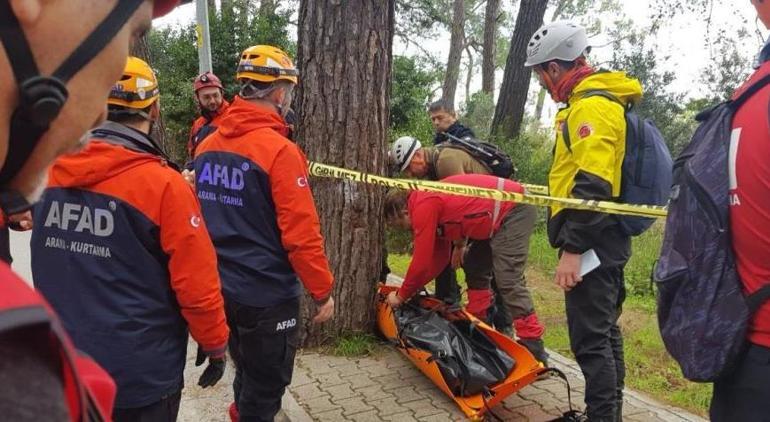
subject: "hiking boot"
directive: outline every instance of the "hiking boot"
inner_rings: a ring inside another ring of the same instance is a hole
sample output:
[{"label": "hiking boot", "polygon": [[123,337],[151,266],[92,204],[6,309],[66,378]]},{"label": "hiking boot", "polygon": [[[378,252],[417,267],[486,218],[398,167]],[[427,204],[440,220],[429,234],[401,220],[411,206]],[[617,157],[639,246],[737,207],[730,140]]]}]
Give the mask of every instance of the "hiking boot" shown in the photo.
[{"label": "hiking boot", "polygon": [[542,339],[519,339],[519,343],[525,347],[533,356],[536,360],[543,364],[544,367],[548,367],[548,358],[549,356],[545,349]]}]

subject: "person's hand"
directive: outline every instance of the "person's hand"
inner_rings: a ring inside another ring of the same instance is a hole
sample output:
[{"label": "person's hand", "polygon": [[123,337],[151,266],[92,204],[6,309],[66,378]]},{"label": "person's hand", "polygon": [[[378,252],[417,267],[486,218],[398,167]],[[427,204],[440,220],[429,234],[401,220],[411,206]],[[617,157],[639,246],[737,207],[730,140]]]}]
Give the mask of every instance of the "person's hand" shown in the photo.
[{"label": "person's hand", "polygon": [[333,317],[334,313],[334,299],[330,296],[326,302],[318,307],[318,312],[311,322],[318,324],[325,322]]},{"label": "person's hand", "polygon": [[451,257],[451,265],[453,269],[458,269],[464,264],[465,246],[463,245],[455,245],[452,252]]},{"label": "person's hand", "polygon": [[189,184],[194,188],[195,186],[195,171],[193,170],[188,170],[186,169],[182,171],[182,175],[188,183]]},{"label": "person's hand", "polygon": [[19,231],[25,231],[29,230],[33,228],[33,224],[31,211],[28,210],[24,212],[12,215],[8,217],[8,227],[14,230]]},{"label": "person's hand", "polygon": [[581,255],[564,251],[559,261],[559,263],[556,269],[555,279],[555,283],[565,291],[569,291],[582,281],[580,274]]},{"label": "person's hand", "polygon": [[392,308],[397,309],[403,302],[403,301],[396,291],[391,291],[388,295],[386,299],[387,302]]},{"label": "person's hand", "polygon": [[[219,358],[208,357],[209,363],[200,377],[197,384],[203,388],[214,386],[223,377],[226,365],[226,358],[224,354]],[[207,356],[199,344],[197,351],[195,366],[201,366],[206,360]]]}]

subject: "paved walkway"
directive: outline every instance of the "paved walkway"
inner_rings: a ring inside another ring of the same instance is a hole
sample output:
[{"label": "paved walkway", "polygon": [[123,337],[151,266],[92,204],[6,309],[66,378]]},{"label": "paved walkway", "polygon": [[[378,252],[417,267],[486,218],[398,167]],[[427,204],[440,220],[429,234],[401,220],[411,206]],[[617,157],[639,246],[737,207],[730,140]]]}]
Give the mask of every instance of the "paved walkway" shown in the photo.
[{"label": "paved walkway", "polygon": [[[276,422],[345,421],[434,421],[465,420],[464,416],[455,405],[402,355],[391,346],[384,344],[376,356],[357,358],[345,358],[300,351],[296,360],[293,382],[283,401],[284,410]],[[232,400],[233,367],[229,364],[224,377],[215,387],[203,389],[195,385],[205,366],[194,367],[195,345],[191,342],[188,348],[188,360],[185,372],[186,385],[183,394],[179,417],[180,422],[228,421],[227,408]],[[551,378],[528,386],[492,410],[505,421],[545,421],[555,418],[567,409],[566,389],[562,380]],[[638,393],[626,391],[624,411],[624,420],[633,422],[682,421],[704,421],[703,419],[672,407],[660,404]],[[567,374],[573,387],[573,403],[581,409],[584,384],[578,366],[572,361],[551,351],[551,363]],[[11,238],[16,270],[29,279],[28,234],[12,232]]]},{"label": "paved walkway", "polygon": [[[313,421],[431,421],[466,420],[463,414],[449,398],[437,388],[399,352],[390,346],[383,344],[383,350],[374,357],[358,358],[343,358],[308,352],[299,355],[296,362],[293,382],[290,391]],[[567,410],[567,392],[564,382],[557,378],[550,378],[527,386],[517,394],[511,396],[492,411],[505,421],[546,421],[557,417]],[[624,407],[624,420],[644,422],[671,421],[704,421],[699,417],[656,402],[637,393],[627,392]],[[553,355],[552,363],[567,374],[573,387],[573,403],[580,408],[584,407],[582,399],[584,385],[575,364],[565,357]]]}]

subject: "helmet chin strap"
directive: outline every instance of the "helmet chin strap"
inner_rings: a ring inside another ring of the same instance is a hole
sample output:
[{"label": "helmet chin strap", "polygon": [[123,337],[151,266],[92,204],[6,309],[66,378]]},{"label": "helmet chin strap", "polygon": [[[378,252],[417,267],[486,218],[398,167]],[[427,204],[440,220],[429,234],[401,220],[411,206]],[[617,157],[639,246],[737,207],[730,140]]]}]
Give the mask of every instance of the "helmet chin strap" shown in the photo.
[{"label": "helmet chin strap", "polygon": [[10,0],[0,0],[0,38],[13,71],[18,91],[18,104],[11,117],[6,160],[0,169],[0,207],[7,216],[28,210],[32,206],[21,193],[7,186],[20,171],[51,124],[58,116],[68,98],[67,82],[104,49],[145,0],[120,0],[115,7],[55,71],[49,76],[41,75],[24,32],[10,5]]}]

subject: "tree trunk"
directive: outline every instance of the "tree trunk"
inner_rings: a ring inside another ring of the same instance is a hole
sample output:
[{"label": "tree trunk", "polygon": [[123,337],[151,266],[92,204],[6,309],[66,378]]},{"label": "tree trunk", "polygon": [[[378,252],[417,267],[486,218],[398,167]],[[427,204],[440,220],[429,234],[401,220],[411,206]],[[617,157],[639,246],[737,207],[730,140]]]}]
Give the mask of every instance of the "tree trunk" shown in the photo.
[{"label": "tree trunk", "polygon": [[442,100],[447,101],[454,106],[455,95],[458,82],[464,39],[465,7],[465,0],[454,0],[453,13],[450,43],[450,48],[442,91]]},{"label": "tree trunk", "polygon": [[537,123],[541,120],[544,108],[544,104],[547,93],[546,88],[541,88],[538,93],[537,101],[535,110],[534,119]]},{"label": "tree trunk", "polygon": [[276,11],[277,4],[276,0],[261,0],[259,9],[258,14],[261,16],[263,16],[275,14],[275,9]]},{"label": "tree trunk", "polygon": [[[172,157],[176,157],[173,145],[166,145],[165,127],[163,121],[163,115],[161,112],[153,127],[151,135],[161,148]],[[151,56],[149,43],[146,34],[132,44],[130,51],[130,55],[140,58],[148,63],[152,68],[153,64],[153,61]],[[163,91],[163,88],[161,85],[160,89],[161,95]]]},{"label": "tree trunk", "polygon": [[495,83],[495,69],[496,45],[498,20],[500,5],[500,0],[487,0],[485,15],[484,32],[482,59],[482,91],[490,95],[494,95]]},{"label": "tree trunk", "polygon": [[542,24],[548,2],[544,0],[522,0],[520,6],[507,60],[502,85],[491,128],[491,133],[505,139],[512,139],[518,136],[523,118],[531,76],[531,68],[525,68],[527,44],[532,35]]},{"label": "tree trunk", "polygon": [[[297,95],[298,141],[311,160],[370,173],[385,174],[386,150],[388,129],[394,22],[394,0],[361,0],[346,2],[335,0],[301,0],[298,27],[298,66],[301,80]],[[302,344],[316,345],[346,332],[371,330],[374,326],[374,296],[381,267],[384,232],[382,222],[383,188],[345,180],[317,178],[312,181],[313,190],[320,216],[326,249],[335,278],[333,294],[336,304],[334,321],[316,327],[309,322],[316,309],[312,301],[306,299],[303,311]]]},{"label": "tree trunk", "polygon": [[474,72],[475,63],[474,62],[473,53],[470,46],[467,46],[465,49],[468,59],[468,64],[466,76],[465,87],[465,99],[466,105],[471,97],[470,89]]}]

